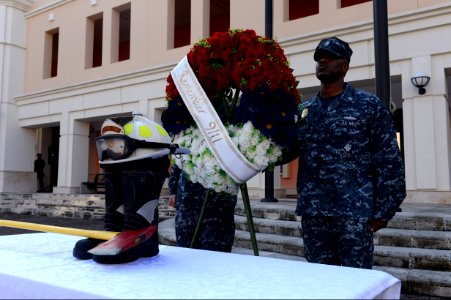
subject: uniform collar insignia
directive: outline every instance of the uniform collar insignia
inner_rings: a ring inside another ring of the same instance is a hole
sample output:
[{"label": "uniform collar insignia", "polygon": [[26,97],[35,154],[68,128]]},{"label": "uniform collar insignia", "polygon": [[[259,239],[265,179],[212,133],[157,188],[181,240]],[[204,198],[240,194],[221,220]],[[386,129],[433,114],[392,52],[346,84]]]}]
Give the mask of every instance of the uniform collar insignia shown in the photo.
[{"label": "uniform collar insignia", "polygon": [[308,108],[303,108],[302,112],[301,113],[301,120],[305,119],[308,115]]}]

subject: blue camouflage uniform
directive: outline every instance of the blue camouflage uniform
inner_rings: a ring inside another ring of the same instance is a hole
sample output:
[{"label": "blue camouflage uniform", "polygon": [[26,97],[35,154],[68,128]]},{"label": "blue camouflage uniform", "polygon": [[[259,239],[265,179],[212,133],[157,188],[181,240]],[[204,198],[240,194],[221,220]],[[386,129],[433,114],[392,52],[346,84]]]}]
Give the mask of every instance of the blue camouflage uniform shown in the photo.
[{"label": "blue camouflage uniform", "polygon": [[[235,229],[234,214],[237,201],[237,196],[233,196],[225,193],[217,193],[210,190],[205,214],[197,242],[194,248],[225,252],[231,252],[235,234]],[[176,210],[175,225],[177,246],[184,247],[190,247],[207,191],[201,184],[189,181],[188,176],[179,168],[173,164],[169,181],[169,194],[176,194]]]},{"label": "blue camouflage uniform", "polygon": [[[318,95],[303,103],[300,109],[299,136],[299,164],[297,182],[297,201],[296,214],[302,216],[302,223],[305,251],[307,261],[365,268],[372,268],[373,244],[371,225],[371,219],[388,221],[393,217],[406,195],[404,166],[397,142],[394,125],[390,113],[379,99],[373,94],[356,89],[345,82],[344,92],[332,99],[327,108]],[[334,248],[342,249],[337,251],[330,251]]]}]

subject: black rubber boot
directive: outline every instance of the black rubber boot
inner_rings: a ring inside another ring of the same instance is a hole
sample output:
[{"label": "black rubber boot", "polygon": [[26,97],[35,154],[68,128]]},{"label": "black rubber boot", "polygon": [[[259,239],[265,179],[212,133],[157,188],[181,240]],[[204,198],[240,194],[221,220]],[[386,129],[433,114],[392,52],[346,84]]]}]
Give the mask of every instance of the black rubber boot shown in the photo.
[{"label": "black rubber boot", "polygon": [[122,173],[120,165],[107,166],[109,167],[104,166],[105,170],[105,205],[104,228],[106,231],[110,231],[121,232],[124,228],[124,211],[123,205],[124,203],[122,185]]},{"label": "black rubber boot", "polygon": [[73,256],[76,258],[83,260],[91,259],[92,258],[92,254],[87,251],[95,247],[102,242],[104,242],[104,240],[95,239],[89,238],[85,238],[87,239],[78,240],[73,249]]},{"label": "black rubber boot", "polygon": [[142,257],[151,257],[157,255],[159,252],[158,243],[155,247],[154,241],[150,238],[141,244],[127,250],[116,255],[91,255],[93,260],[98,263],[105,264],[119,264],[131,262],[135,261]]},{"label": "black rubber boot", "polygon": [[[105,204],[104,227],[105,231],[111,231],[120,232],[123,230],[124,222],[124,215],[121,211],[121,206],[123,205],[122,188],[122,175],[119,166],[113,165],[115,166],[104,166],[105,170]],[[73,252],[73,256],[79,259],[90,259],[94,256],[87,251],[95,247],[105,240],[102,240],[87,238],[78,241],[74,247]]]},{"label": "black rubber boot", "polygon": [[[125,214],[124,223],[124,230],[136,230],[144,228],[150,225],[154,225],[158,226],[158,204],[161,191],[165,179],[168,175],[169,159],[165,158],[141,160],[138,168],[134,169],[134,165],[129,165],[128,171],[122,171],[122,190],[124,202],[124,210]],[[131,262],[143,257],[151,257],[159,254],[158,233],[158,227],[156,232],[147,240],[141,244],[134,247],[117,255],[93,255],[93,260],[99,263],[109,264]]]}]

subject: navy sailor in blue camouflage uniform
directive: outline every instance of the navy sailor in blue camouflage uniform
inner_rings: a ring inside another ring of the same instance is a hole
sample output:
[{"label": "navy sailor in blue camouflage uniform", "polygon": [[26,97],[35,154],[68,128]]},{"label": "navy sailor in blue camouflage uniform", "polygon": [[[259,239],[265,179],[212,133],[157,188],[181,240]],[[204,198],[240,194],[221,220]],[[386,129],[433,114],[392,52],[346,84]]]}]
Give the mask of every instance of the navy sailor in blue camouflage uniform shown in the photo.
[{"label": "navy sailor in blue camouflage uniform", "polygon": [[390,113],[377,96],[370,93],[356,89],[343,80],[348,70],[352,51],[347,43],[335,37],[321,40],[315,51],[316,75],[322,84],[316,96],[302,104],[300,108],[299,139],[299,164],[297,182],[297,201],[296,214],[302,217],[302,228],[306,259],[310,262],[370,269],[373,263],[373,233],[380,229],[385,228],[398,209],[406,195],[404,166],[398,145],[393,121]]},{"label": "navy sailor in blue camouflage uniform", "polygon": [[[194,183],[189,180],[187,175],[178,166],[172,165],[169,183],[169,195],[168,205],[176,207],[175,225],[176,237],[176,244],[180,247],[190,247],[200,215],[205,197],[208,190],[199,183]],[[235,224],[234,220],[235,208],[237,201],[237,196],[225,193],[217,193],[211,190],[209,193],[205,214],[200,230],[198,238],[194,248],[214,251],[227,252],[231,252],[234,241],[235,233]]]}]

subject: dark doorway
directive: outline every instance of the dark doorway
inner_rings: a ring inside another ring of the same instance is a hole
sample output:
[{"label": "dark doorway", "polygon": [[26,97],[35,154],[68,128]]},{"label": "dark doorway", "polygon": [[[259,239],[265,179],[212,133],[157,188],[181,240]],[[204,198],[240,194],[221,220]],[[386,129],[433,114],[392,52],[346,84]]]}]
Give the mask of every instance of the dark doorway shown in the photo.
[{"label": "dark doorway", "polygon": [[52,190],[54,186],[57,186],[58,176],[58,164],[59,156],[60,128],[59,126],[57,127],[52,127],[51,130],[51,142],[49,147],[48,148],[48,158],[47,160],[50,167],[50,190]]}]

